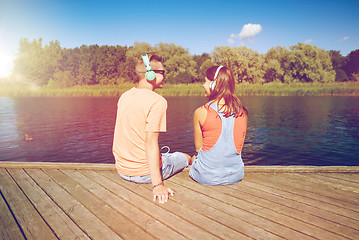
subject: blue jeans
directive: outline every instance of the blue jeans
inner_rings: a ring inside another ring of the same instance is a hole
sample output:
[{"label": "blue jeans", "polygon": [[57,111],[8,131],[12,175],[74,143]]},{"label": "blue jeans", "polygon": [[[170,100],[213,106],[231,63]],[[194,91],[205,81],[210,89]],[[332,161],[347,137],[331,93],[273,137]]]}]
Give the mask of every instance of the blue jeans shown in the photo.
[{"label": "blue jeans", "polygon": [[[185,168],[188,167],[188,162],[186,157],[183,153],[179,152],[175,152],[173,153],[164,153],[160,155],[162,155],[162,159],[163,161],[161,171],[163,180],[167,179],[172,176],[181,171]],[[142,183],[151,183],[151,177],[150,175],[138,176],[128,176],[120,174],[121,177],[126,180],[131,182]]]}]

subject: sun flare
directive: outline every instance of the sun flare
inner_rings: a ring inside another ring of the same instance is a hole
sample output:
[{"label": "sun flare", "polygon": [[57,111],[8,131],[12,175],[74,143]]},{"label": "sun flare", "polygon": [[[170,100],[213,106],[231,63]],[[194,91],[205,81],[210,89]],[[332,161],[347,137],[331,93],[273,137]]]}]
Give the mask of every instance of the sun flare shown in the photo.
[{"label": "sun flare", "polygon": [[13,66],[14,55],[11,54],[5,51],[3,46],[0,46],[0,78],[5,77],[7,77],[11,75]]}]

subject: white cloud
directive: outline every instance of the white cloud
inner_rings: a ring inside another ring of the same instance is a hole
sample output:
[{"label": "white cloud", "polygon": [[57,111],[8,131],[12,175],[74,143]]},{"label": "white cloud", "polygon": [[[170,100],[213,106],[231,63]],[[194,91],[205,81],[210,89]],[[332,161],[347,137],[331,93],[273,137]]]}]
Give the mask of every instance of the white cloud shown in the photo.
[{"label": "white cloud", "polygon": [[313,40],[311,39],[309,39],[303,42],[306,44],[310,44]]},{"label": "white cloud", "polygon": [[[259,34],[262,30],[262,26],[259,24],[254,24],[248,23],[243,26],[241,32],[238,34],[236,34],[232,33],[229,38],[228,41],[228,43],[233,44],[236,38],[237,39],[244,41],[247,40],[247,41],[252,42],[254,41],[254,37]],[[242,43],[243,45],[243,42]]]},{"label": "white cloud", "polygon": [[345,37],[339,40],[338,41],[338,42],[342,42],[347,40],[351,37],[348,36],[345,36]]},{"label": "white cloud", "polygon": [[228,40],[229,45],[230,44],[233,44],[234,43],[234,39],[230,37]]},{"label": "white cloud", "polygon": [[249,23],[249,24],[244,25],[241,31],[238,36],[240,40],[251,39],[255,37],[255,36],[261,32],[262,28],[263,27],[259,24],[253,24]]}]

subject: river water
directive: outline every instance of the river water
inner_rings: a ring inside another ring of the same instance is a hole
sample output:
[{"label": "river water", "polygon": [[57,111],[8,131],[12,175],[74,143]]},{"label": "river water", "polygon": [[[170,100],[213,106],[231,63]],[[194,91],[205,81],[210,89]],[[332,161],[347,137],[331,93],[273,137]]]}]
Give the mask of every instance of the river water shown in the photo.
[{"label": "river water", "polygon": [[[304,97],[265,97],[246,96],[240,98],[249,111],[249,117],[247,134],[242,154],[245,164],[252,165],[359,165],[359,97],[330,96]],[[46,98],[14,98],[0,97],[0,161],[33,161],[68,162],[113,163],[112,147],[113,135],[116,113],[117,98],[76,97]],[[168,104],[167,119],[167,133],[160,134],[160,146],[168,145],[172,151],[181,151],[191,154],[195,154],[192,126],[192,116],[195,109],[207,100],[203,97],[167,97]]]}]

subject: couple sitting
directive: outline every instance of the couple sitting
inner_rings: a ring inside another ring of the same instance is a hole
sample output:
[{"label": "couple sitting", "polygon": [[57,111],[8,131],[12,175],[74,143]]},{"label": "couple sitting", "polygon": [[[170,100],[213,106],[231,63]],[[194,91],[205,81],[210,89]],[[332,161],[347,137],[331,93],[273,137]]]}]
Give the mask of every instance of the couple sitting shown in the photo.
[{"label": "couple sitting", "polygon": [[119,100],[114,134],[113,151],[116,162],[116,168],[122,178],[126,180],[138,183],[152,183],[154,202],[158,198],[160,203],[166,202],[170,194],[175,194],[172,190],[164,186],[163,180],[181,171],[189,165],[192,165],[189,172],[191,178],[199,183],[207,185],[221,185],[238,183],[244,176],[244,166],[241,157],[241,153],[247,126],[247,111],[241,104],[240,100],[234,95],[235,89],[235,83],[232,72],[228,67],[216,66],[207,69],[204,86],[209,102],[196,110],[193,117],[195,146],[198,154],[192,157],[185,153],[179,152],[160,154],[158,140],[159,132],[166,132],[166,120],[167,100],[153,91],[157,88],[162,88],[165,77],[161,54],[157,53],[149,53],[138,59],[136,66],[136,72],[138,79],[138,86],[124,93]]}]

